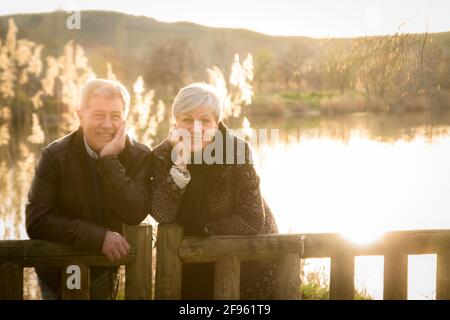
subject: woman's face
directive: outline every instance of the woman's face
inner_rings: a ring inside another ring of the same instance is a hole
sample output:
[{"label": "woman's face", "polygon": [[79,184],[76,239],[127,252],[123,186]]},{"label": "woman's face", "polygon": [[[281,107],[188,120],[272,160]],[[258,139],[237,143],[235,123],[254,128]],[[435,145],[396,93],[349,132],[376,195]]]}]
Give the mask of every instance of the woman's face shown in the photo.
[{"label": "woman's face", "polygon": [[176,121],[176,128],[179,129],[185,130],[189,133],[190,141],[190,150],[195,152],[205,148],[211,141],[218,127],[218,124],[211,109],[206,107],[200,107],[190,112],[185,114],[179,115]]}]

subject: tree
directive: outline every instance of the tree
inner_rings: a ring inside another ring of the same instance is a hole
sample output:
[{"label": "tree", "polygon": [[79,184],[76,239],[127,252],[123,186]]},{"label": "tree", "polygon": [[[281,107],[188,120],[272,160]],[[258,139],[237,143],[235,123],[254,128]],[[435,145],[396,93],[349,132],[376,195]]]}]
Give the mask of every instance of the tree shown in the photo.
[{"label": "tree", "polygon": [[184,85],[192,81],[193,75],[196,68],[196,61],[193,47],[189,39],[182,38],[176,38],[169,42],[160,44],[152,50],[146,63],[145,72],[145,81],[166,95],[174,94]]},{"label": "tree", "polygon": [[300,91],[301,84],[304,79],[305,67],[307,64],[308,60],[311,56],[311,52],[305,44],[301,43],[294,43],[288,50],[281,58],[279,62],[279,71],[281,75],[284,80],[286,90],[289,90],[289,84],[291,80],[295,80],[297,91]]},{"label": "tree", "polygon": [[412,80],[411,67],[417,64],[417,59],[412,53],[412,49],[418,40],[406,33],[397,33],[393,35],[374,38],[369,38],[365,37],[357,40],[359,59],[363,62],[358,69],[357,80],[364,89],[364,95],[368,101],[373,97],[385,102],[389,107],[393,106],[398,98],[403,97],[406,89]]},{"label": "tree", "polygon": [[357,68],[361,61],[358,57],[358,47],[355,42],[351,43],[344,40],[331,40],[325,52],[324,65],[328,80],[332,87],[339,89],[341,96],[345,93],[346,89],[351,85],[353,75],[356,68]]},{"label": "tree", "polygon": [[254,79],[255,89],[263,92],[267,84],[273,83],[274,77],[275,63],[275,59],[273,51],[269,49],[265,48],[260,48],[255,51],[254,58],[255,64]]}]

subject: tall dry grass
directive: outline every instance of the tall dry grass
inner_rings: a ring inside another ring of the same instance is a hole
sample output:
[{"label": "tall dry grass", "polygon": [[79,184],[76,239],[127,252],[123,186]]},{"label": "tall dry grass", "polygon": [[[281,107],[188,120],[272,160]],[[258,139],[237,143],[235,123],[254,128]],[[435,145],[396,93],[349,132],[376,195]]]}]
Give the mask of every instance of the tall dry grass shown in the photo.
[{"label": "tall dry grass", "polygon": [[[43,56],[44,46],[29,40],[17,38],[18,28],[12,18],[8,22],[8,30],[4,39],[0,39],[0,240],[28,238],[25,227],[25,206],[28,191],[34,172],[34,168],[42,147],[56,137],[60,137],[78,128],[79,124],[76,112],[82,87],[89,79],[97,77],[82,47],[71,40],[63,47],[61,56]],[[134,83],[130,91],[132,98],[128,123],[129,135],[146,144],[153,145],[159,128],[169,120],[166,106],[162,100],[155,101],[155,90],[147,87],[140,75]],[[213,66],[209,72],[211,81],[226,98],[226,117],[236,117],[240,115],[243,106],[250,104],[253,93],[251,83],[253,66],[250,54],[241,64],[237,55],[233,63],[230,77],[228,82],[219,68]],[[39,298],[35,274],[30,267],[24,270],[24,298],[35,299]],[[107,72],[103,77],[113,80],[119,80],[114,73],[112,65],[107,62]],[[154,223],[150,217],[147,222]]]}]

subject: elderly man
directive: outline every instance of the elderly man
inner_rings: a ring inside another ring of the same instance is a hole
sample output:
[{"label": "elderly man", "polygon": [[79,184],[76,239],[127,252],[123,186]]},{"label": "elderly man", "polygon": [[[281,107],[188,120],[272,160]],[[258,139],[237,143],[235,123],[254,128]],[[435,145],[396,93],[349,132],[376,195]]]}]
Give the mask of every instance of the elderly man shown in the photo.
[{"label": "elderly man", "polygon": [[[52,143],[43,149],[29,193],[26,208],[26,221],[27,231],[30,238],[61,242],[77,247],[101,251],[111,261],[118,260],[126,256],[130,247],[122,235],[122,224],[138,224],[150,213],[149,194],[150,180],[151,152],[148,147],[129,138],[126,134],[126,121],[129,105],[129,93],[120,83],[101,79],[96,79],[88,82],[83,89],[80,106],[78,112],[80,126],[78,130]],[[118,275],[117,268],[92,267],[90,275],[91,279],[90,294],[91,299],[113,299],[117,291]],[[58,299],[60,293],[61,273],[59,268],[36,268],[43,299]]]}]

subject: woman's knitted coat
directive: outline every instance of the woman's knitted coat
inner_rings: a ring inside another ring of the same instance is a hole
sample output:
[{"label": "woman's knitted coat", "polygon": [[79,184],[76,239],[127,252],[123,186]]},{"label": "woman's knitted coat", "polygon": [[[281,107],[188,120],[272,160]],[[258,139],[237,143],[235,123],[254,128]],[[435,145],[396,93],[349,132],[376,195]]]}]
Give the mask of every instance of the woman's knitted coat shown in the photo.
[{"label": "woman's knitted coat", "polygon": [[[218,179],[207,195],[206,208],[208,219],[207,229],[210,235],[243,235],[272,234],[278,232],[276,223],[270,209],[261,194],[259,178],[251,161],[251,153],[248,144],[230,133],[223,123],[219,123],[219,128],[224,138],[224,146],[227,138],[235,144],[233,155],[234,163],[228,164],[214,165],[218,168]],[[152,200],[152,216],[160,223],[175,223],[179,211],[184,189],[180,190],[174,182],[169,172],[172,166],[171,155],[172,148],[170,143],[166,140],[153,149]],[[270,260],[241,262],[241,299],[271,299],[274,287],[274,263]],[[245,145],[245,149],[237,147],[238,143]]]}]

